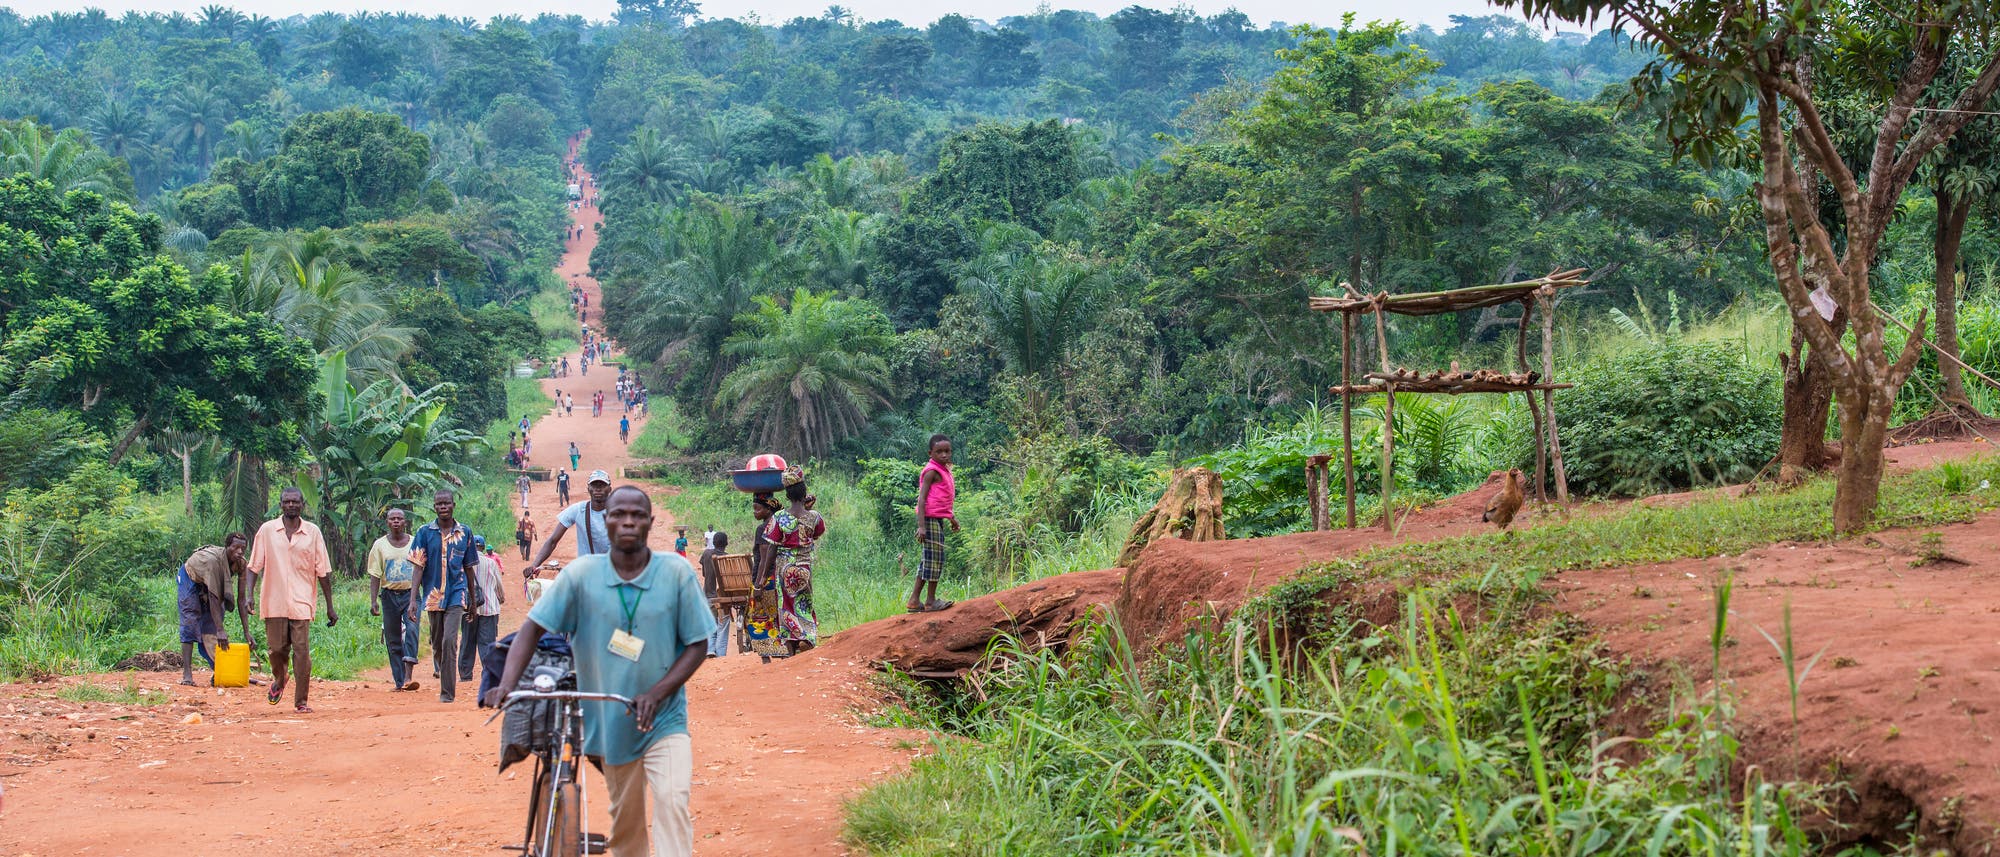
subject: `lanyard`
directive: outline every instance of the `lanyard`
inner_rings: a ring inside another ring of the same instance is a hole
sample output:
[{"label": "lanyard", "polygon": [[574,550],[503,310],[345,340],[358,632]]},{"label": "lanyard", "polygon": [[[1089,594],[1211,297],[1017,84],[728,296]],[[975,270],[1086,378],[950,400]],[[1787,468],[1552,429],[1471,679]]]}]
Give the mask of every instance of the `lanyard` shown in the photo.
[{"label": "lanyard", "polygon": [[[628,634],[632,633],[635,625],[636,608],[644,596],[645,592],[630,584],[620,584],[618,588],[621,605],[625,615],[625,630]],[[628,591],[636,591],[634,598],[628,603],[626,598]]]}]

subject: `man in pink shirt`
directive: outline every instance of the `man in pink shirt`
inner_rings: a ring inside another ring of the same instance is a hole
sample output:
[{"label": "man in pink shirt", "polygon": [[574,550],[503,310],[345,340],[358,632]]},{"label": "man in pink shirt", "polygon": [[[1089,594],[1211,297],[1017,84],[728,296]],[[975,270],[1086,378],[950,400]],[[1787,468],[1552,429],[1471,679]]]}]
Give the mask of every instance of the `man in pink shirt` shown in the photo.
[{"label": "man in pink shirt", "polygon": [[273,682],[266,699],[272,706],[278,704],[287,681],[286,664],[288,656],[298,683],[293,694],[297,713],[313,713],[307,702],[310,672],[309,629],[315,613],[314,587],[325,596],[328,628],[336,626],[337,618],[327,549],[320,528],[303,518],[304,498],[298,488],[285,488],[280,497],[281,517],[267,522],[256,533],[249,564],[255,587],[259,587],[259,610],[265,624]]}]

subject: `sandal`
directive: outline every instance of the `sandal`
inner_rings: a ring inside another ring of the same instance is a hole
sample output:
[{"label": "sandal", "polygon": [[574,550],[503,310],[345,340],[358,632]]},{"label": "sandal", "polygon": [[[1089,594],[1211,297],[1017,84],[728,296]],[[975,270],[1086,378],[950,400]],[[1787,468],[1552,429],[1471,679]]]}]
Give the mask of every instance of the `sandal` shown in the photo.
[{"label": "sandal", "polygon": [[194,681],[190,678],[179,680],[179,684],[185,686],[196,686]]},{"label": "sandal", "polygon": [[278,704],[282,695],[282,686],[274,685],[271,690],[267,693],[267,703],[274,706]]},{"label": "sandal", "polygon": [[926,612],[933,612],[942,611],[954,606],[955,602],[950,600],[933,600],[925,605]]},{"label": "sandal", "polygon": [[295,706],[295,712],[299,714],[310,714],[314,713],[313,709],[308,705],[304,704],[299,704]]},{"label": "sandal", "polygon": [[923,605],[919,604],[906,604],[906,613],[916,614],[926,612],[927,608]]}]

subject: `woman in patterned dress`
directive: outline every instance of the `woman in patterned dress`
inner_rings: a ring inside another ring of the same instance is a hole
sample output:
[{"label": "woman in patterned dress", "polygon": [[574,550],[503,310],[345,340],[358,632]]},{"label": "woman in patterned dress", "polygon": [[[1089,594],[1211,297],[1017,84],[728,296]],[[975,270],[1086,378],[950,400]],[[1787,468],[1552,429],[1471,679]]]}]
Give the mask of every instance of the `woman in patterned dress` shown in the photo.
[{"label": "woman in patterned dress", "polygon": [[783,478],[789,508],[776,513],[765,527],[768,539],[776,550],[777,581],[781,597],[777,631],[788,656],[816,646],[817,620],[813,604],[812,581],[813,550],[815,543],[826,531],[825,521],[813,508],[815,499],[808,493],[802,469],[796,465],[787,469]]}]

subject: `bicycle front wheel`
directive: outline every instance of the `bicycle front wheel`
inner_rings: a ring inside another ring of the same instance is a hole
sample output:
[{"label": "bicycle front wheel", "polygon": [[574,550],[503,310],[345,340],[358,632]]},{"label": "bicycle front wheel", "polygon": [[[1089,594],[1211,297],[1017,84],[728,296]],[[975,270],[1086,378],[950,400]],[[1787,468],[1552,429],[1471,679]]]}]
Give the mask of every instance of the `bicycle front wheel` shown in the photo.
[{"label": "bicycle front wheel", "polygon": [[565,769],[552,786],[546,815],[537,831],[536,854],[540,857],[581,857],[584,853],[584,843],[582,831],[582,816],[583,810],[581,790],[571,771]]}]

